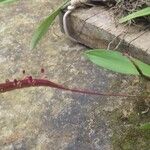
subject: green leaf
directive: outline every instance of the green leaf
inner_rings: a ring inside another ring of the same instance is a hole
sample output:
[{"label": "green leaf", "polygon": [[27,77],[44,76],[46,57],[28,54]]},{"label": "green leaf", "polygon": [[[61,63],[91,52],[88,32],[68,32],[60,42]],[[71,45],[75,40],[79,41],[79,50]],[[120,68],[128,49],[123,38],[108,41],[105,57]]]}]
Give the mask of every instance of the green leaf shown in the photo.
[{"label": "green leaf", "polygon": [[139,70],[140,70],[143,75],[147,77],[150,77],[150,65],[144,63],[134,58],[131,58],[131,59]]},{"label": "green leaf", "polygon": [[136,68],[133,64],[127,57],[122,55],[122,53],[114,51],[111,51],[103,49],[94,49],[96,50],[91,50],[86,52],[87,57],[95,64],[97,64],[97,65],[113,71],[125,74],[128,74],[139,75],[139,73]]},{"label": "green leaf", "polygon": [[135,18],[139,17],[146,16],[150,15],[150,7],[147,7],[143,9],[133,13],[127,16],[120,19],[119,22],[122,23]]},{"label": "green leaf", "polygon": [[0,4],[5,4],[17,1],[19,0],[0,0]]},{"label": "green leaf", "polygon": [[139,129],[144,130],[150,130],[150,123],[144,123],[146,124],[141,124],[139,128],[138,126]]},{"label": "green leaf", "polygon": [[65,2],[54,11],[43,21],[41,23],[34,33],[31,41],[30,47],[31,49],[35,48],[37,44],[44,35],[45,35],[49,28],[53,23],[55,19],[60,12],[62,8],[69,0],[66,0]]}]

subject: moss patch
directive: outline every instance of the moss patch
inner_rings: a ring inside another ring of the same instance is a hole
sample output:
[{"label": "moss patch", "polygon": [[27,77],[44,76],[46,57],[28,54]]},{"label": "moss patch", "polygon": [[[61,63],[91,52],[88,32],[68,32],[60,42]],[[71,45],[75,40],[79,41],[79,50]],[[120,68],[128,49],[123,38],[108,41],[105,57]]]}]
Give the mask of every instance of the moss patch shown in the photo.
[{"label": "moss patch", "polygon": [[145,129],[140,127],[142,124],[150,122],[150,111],[143,113],[145,109],[149,108],[148,107],[145,102],[141,99],[142,100],[132,102],[132,106],[130,102],[129,103],[124,105],[121,109],[117,109],[109,114],[109,116],[112,121],[111,128],[113,132],[112,138],[111,138],[114,150],[148,150],[150,147],[150,128]]}]

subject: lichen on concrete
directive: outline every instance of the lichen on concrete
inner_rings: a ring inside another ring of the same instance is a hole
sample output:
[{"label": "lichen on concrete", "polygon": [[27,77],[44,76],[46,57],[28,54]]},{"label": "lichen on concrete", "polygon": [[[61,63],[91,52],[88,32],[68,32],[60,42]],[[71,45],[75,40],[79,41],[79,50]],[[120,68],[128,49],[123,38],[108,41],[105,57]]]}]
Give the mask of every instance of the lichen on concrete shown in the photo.
[{"label": "lichen on concrete", "polygon": [[[129,102],[134,103],[134,99],[119,97],[109,97],[95,96],[66,92],[54,89],[42,87],[31,88],[13,91],[8,93],[0,94],[0,149],[7,150],[12,150],[16,149],[25,150],[33,149],[42,150],[52,150],[69,149],[74,150],[78,149],[83,150],[109,150],[113,149],[113,144],[111,140],[113,135],[113,129],[111,123],[117,119],[107,115],[112,112],[113,112],[117,109],[121,111],[124,104],[126,101],[126,106],[130,106],[132,111],[132,106]],[[60,31],[58,24],[54,26],[39,44],[37,48],[31,51],[29,48],[29,43],[33,32],[38,23],[47,15],[49,14],[59,1],[48,1],[34,0],[28,1],[22,0],[22,1],[6,6],[0,7],[0,69],[0,82],[5,82],[6,79],[23,78],[22,70],[26,70],[26,75],[31,75],[36,77],[41,76],[40,72],[41,66],[45,68],[47,78],[71,87],[76,87],[108,92],[132,94],[142,95],[143,91],[147,89],[146,85],[150,82],[139,82],[141,81],[138,77],[121,75],[98,67],[92,64],[82,55],[87,48],[82,45],[70,42]],[[135,100],[141,100],[140,97]]]}]

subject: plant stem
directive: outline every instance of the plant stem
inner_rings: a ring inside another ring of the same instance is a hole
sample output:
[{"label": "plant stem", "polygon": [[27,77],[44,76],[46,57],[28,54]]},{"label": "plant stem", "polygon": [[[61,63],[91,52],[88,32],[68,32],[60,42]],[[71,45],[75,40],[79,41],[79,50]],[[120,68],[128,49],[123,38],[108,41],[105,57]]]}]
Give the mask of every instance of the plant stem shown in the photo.
[{"label": "plant stem", "polygon": [[[18,89],[26,88],[31,87],[37,87],[41,86],[54,88],[63,90],[68,91],[79,93],[93,95],[109,96],[120,97],[137,97],[140,95],[132,95],[122,94],[106,93],[97,92],[89,90],[78,89],[65,87],[65,86],[55,83],[49,80],[41,79],[33,79],[32,76],[29,76],[22,80],[16,80],[16,79],[13,81],[8,81],[8,79],[5,83],[1,83],[0,86],[0,93],[2,93]],[[146,97],[148,96],[143,96]]]}]

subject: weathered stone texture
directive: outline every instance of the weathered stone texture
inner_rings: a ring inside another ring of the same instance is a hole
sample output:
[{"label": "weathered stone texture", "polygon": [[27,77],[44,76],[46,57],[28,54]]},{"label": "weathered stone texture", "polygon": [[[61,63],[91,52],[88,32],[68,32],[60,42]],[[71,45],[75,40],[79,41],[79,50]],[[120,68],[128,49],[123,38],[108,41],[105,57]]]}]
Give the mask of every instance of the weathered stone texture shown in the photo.
[{"label": "weathered stone texture", "polygon": [[108,10],[103,7],[92,7],[94,8],[82,9],[78,9],[73,12],[71,16],[68,20],[68,24],[70,25],[70,35],[72,36],[78,41],[92,48],[107,48],[110,42],[111,44],[109,48],[113,50],[117,45],[117,50],[119,50],[122,52],[126,52],[133,56],[133,57],[138,58],[147,63],[150,64],[150,39],[149,41],[150,35],[149,26],[144,26],[139,24],[139,26],[133,26],[131,25],[130,27],[125,24],[119,24],[116,19],[114,15],[112,10]]},{"label": "weathered stone texture", "polygon": [[[31,88],[13,91],[8,93],[0,94],[0,149],[5,150],[12,150],[16,149],[21,150],[61,150],[59,149],[68,150],[92,150],[110,150],[112,146],[111,144],[110,137],[112,133],[110,129],[110,121],[106,116],[106,114],[120,107],[124,101],[132,102],[132,99],[126,98],[93,96],[67,92],[49,88],[39,87],[41,88]],[[47,0],[43,1],[39,0],[22,0],[19,2],[8,6],[0,7],[0,82],[5,82],[6,79],[23,78],[22,69],[26,70],[26,75],[41,76],[40,71],[41,67],[45,67],[47,79],[48,78],[54,81],[75,87],[91,89],[100,91],[120,93],[119,92],[131,94],[141,94],[143,90],[136,77],[129,77],[108,71],[91,64],[83,55],[83,53],[86,48],[81,45],[72,43],[66,39],[59,30],[59,26],[55,25],[43,39],[35,50],[29,50],[29,44],[33,31],[37,25],[44,17],[50,13],[56,4],[56,2]]]}]

